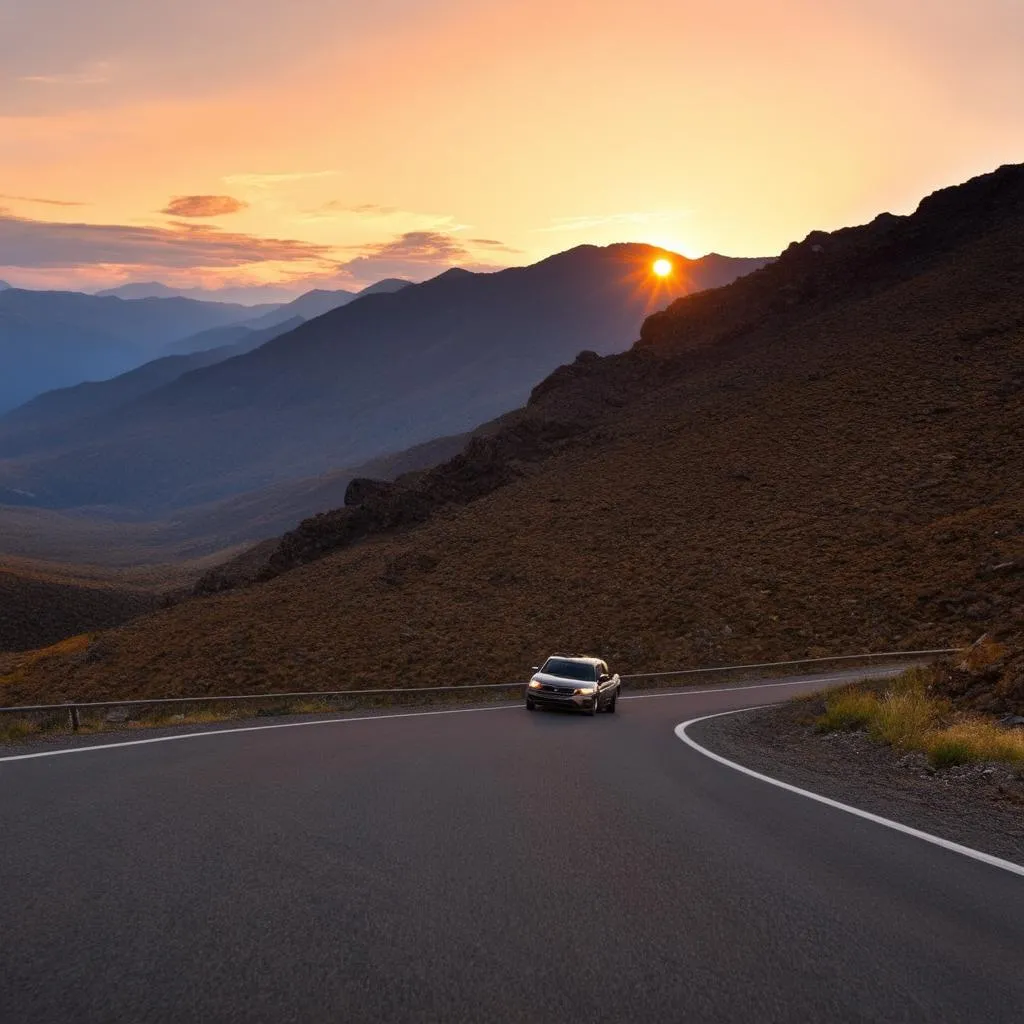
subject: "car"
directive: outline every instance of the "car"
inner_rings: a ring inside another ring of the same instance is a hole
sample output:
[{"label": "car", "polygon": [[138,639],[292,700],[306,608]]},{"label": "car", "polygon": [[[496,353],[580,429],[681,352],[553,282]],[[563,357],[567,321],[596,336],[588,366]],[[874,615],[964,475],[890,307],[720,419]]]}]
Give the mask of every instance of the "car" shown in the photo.
[{"label": "car", "polygon": [[554,655],[546,660],[542,666],[534,666],[534,673],[527,685],[525,693],[525,706],[530,712],[540,708],[559,708],[581,710],[592,716],[599,711],[615,712],[621,686],[620,676],[610,673],[608,666],[603,660],[593,657]]}]

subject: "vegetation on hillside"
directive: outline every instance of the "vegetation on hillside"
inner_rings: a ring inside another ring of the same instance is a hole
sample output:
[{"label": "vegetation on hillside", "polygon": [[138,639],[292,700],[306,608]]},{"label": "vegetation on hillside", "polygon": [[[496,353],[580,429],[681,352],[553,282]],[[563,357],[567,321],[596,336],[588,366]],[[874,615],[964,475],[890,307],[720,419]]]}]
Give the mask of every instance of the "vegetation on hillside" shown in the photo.
[{"label": "vegetation on hillside", "polygon": [[683,300],[645,326],[642,343],[625,355],[578,360],[537,387],[529,405],[454,459],[395,489],[365,489],[349,508],[310,520],[271,549],[247,577],[263,581],[165,609],[98,638],[77,664],[39,663],[10,692],[11,699],[318,689],[512,680],[555,649],[602,654],[620,671],[967,643],[1022,604],[1024,520],[1024,168],[1007,168],[926,200],[917,214],[806,240],[769,267],[722,289]]}]

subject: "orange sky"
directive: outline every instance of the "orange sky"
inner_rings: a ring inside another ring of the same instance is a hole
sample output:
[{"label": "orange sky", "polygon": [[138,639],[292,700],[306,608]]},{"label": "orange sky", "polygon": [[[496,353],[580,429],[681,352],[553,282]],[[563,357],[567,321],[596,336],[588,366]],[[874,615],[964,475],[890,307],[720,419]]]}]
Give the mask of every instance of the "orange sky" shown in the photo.
[{"label": "orange sky", "polygon": [[451,265],[496,266],[528,262],[581,242],[648,241],[696,256],[711,250],[737,255],[770,255],[809,231],[865,221],[881,210],[907,212],[927,192],[1024,156],[1024,5],[1018,0],[706,0],[562,0],[378,0],[372,5],[324,0],[160,0],[0,0],[0,277],[16,285],[85,287],[156,278],[179,286],[285,282],[291,287],[358,285],[392,274],[423,278]]}]

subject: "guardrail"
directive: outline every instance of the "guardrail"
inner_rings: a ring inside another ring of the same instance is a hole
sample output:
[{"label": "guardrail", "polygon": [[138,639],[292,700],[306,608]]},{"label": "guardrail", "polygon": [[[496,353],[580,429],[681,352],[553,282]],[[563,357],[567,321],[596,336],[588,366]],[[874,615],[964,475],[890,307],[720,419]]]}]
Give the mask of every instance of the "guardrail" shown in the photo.
[{"label": "guardrail", "polygon": [[[0,707],[0,714],[31,714],[64,712],[68,715],[68,724],[73,731],[78,731],[81,724],[81,712],[90,709],[129,708],[133,707],[212,704],[236,702],[256,702],[305,698],[356,697],[523,688],[524,682],[420,687],[401,687],[328,691],[320,690],[254,694],[153,698],[109,701],[82,701],[22,706]],[[736,672],[832,662],[911,658],[956,653],[964,648],[940,649],[869,653],[723,666],[702,667],[658,672],[623,674],[620,679],[632,680],[714,673]]]}]

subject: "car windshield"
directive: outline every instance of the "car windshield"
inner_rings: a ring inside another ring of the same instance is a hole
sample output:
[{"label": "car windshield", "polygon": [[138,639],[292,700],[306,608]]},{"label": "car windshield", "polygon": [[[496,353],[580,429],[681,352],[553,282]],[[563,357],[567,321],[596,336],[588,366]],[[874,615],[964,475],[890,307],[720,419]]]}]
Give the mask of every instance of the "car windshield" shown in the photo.
[{"label": "car windshield", "polygon": [[597,680],[597,671],[594,665],[586,663],[557,658],[551,658],[545,662],[542,671],[547,674],[569,679],[592,682]]}]

